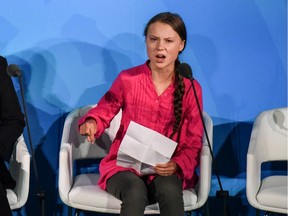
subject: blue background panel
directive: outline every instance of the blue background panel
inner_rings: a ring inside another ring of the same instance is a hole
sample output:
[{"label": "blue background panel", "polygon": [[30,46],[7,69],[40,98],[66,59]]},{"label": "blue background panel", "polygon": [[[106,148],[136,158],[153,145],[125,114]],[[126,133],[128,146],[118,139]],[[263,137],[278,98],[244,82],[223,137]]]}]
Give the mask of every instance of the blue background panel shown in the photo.
[{"label": "blue background panel", "polygon": [[[186,50],[180,56],[181,61],[189,63],[193,70],[194,77],[199,81],[203,89],[204,110],[212,116],[214,124],[214,151],[222,181],[223,187],[230,192],[229,202],[235,215],[245,215],[254,214],[255,210],[249,206],[245,195],[246,157],[253,121],[258,114],[263,110],[287,106],[287,0],[220,0],[216,1],[184,0],[172,1],[166,0],[147,0],[143,1],[123,0],[119,1],[107,0],[103,1],[49,0],[28,1],[5,0],[1,1],[0,27],[0,47],[1,55],[6,56],[10,64],[18,64],[22,70],[25,96],[41,186],[46,192],[46,215],[63,215],[68,211],[59,198],[57,188],[58,158],[62,128],[66,116],[73,108],[96,103],[108,89],[118,73],[122,70],[145,62],[147,58],[143,30],[148,20],[157,13],[167,11],[179,13],[184,19],[188,32],[188,38]],[[30,195],[25,208],[21,211],[23,215],[39,215],[39,202],[35,194],[35,180],[32,169]],[[214,195],[219,188],[214,174],[210,199],[211,215],[220,215],[222,204]],[[18,80],[14,79],[15,87],[20,98],[20,90]]]}]

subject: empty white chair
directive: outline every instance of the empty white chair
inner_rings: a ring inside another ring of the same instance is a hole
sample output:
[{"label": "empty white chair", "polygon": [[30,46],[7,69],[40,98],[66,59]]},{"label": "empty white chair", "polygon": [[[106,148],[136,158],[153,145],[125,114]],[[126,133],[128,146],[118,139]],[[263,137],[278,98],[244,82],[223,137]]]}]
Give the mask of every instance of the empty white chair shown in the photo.
[{"label": "empty white chair", "polygon": [[261,166],[264,162],[277,161],[288,161],[288,138],[288,108],[280,108],[265,111],[259,114],[256,119],[253,126],[247,157],[247,186],[246,188],[247,198],[250,204],[257,209],[269,212],[288,214],[288,197],[287,187],[288,179],[287,175],[273,175],[263,178],[261,178],[262,171]]},{"label": "empty white chair", "polygon": [[[75,176],[73,166],[75,161],[78,160],[101,158],[105,156],[115,136],[120,124],[121,112],[115,116],[111,123],[109,128],[105,130],[105,133],[96,141],[96,145],[92,145],[86,141],[84,136],[79,135],[78,130],[78,119],[85,114],[93,106],[85,106],[85,107],[73,110],[67,117],[64,125],[60,150],[59,159],[59,178],[58,187],[61,200],[70,207],[70,213],[72,208],[89,211],[105,213],[109,213],[120,214],[120,209],[121,201],[100,188],[97,184],[100,175],[95,173],[86,174],[82,174]],[[185,211],[190,211],[202,207],[208,198],[210,190],[211,180],[211,166],[212,160],[206,138],[203,138],[203,147],[201,152],[200,167],[199,171],[200,175],[199,185],[196,190],[192,188],[183,191],[184,202],[185,206]],[[213,127],[212,120],[208,114],[204,112],[204,119],[209,136],[209,139],[212,143]],[[145,214],[158,214],[159,212],[158,204],[146,206]]]}]

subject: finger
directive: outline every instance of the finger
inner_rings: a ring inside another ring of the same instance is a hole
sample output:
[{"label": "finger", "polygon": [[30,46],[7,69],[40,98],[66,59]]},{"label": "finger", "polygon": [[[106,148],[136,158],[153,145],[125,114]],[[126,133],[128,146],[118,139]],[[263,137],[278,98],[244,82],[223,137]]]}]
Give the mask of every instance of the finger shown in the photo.
[{"label": "finger", "polygon": [[166,176],[167,174],[168,172],[169,174],[169,170],[165,169],[155,169],[155,172],[160,175],[162,176]]},{"label": "finger", "polygon": [[86,136],[90,135],[89,134],[89,129],[90,128],[86,127],[86,125],[82,125],[81,127],[80,125],[80,134]]},{"label": "finger", "polygon": [[168,172],[165,172],[160,174],[163,176],[170,176],[172,174]]},{"label": "finger", "polygon": [[156,164],[156,167],[161,169],[162,167],[164,169],[168,167],[169,166],[168,163],[164,163],[166,164]]},{"label": "finger", "polygon": [[93,132],[92,134],[90,130],[87,134],[87,141],[93,143],[94,143],[95,139]]},{"label": "finger", "polygon": [[90,137],[89,135],[87,138],[87,140],[88,142],[93,143],[94,143],[95,139]]},{"label": "finger", "polygon": [[84,136],[92,136],[90,135],[94,136],[94,133],[91,132],[94,130],[90,129],[92,128],[86,125],[82,125],[84,126],[80,128],[80,134]]},{"label": "finger", "polygon": [[156,173],[157,174],[161,176],[169,176],[173,174],[174,172],[168,169],[162,168],[159,169],[155,167],[154,169]]},{"label": "finger", "polygon": [[90,130],[87,126],[86,129],[82,131],[82,134],[84,137],[85,135],[88,142],[93,142],[93,139],[94,135],[92,135],[91,130],[91,128]]},{"label": "finger", "polygon": [[177,171],[172,167],[166,168],[159,168],[155,167],[155,172],[160,175],[164,176],[168,176],[173,174]]},{"label": "finger", "polygon": [[155,169],[159,170],[161,172],[162,171],[166,171],[168,167],[164,166],[160,166],[156,165]]},{"label": "finger", "polygon": [[82,132],[81,135],[86,136],[90,136],[90,133],[89,132],[85,130],[85,131]]},{"label": "finger", "polygon": [[161,169],[156,168],[155,169],[158,173],[163,175],[167,173],[171,173],[174,172],[173,169],[169,168],[159,168]]},{"label": "finger", "polygon": [[95,139],[94,134],[91,133],[88,137],[91,143],[94,143],[95,141]]},{"label": "finger", "polygon": [[82,124],[79,128],[79,132],[82,136],[83,133],[84,127]]}]

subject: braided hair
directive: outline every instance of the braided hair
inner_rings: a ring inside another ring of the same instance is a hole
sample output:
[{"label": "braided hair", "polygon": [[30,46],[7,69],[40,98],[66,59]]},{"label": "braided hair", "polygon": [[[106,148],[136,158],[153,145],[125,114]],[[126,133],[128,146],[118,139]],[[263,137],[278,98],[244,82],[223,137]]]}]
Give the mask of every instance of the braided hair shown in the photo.
[{"label": "braided hair", "polygon": [[173,131],[169,138],[172,139],[172,138],[178,130],[181,122],[182,112],[182,101],[184,93],[185,86],[183,80],[183,76],[179,73],[178,68],[179,63],[180,65],[180,61],[177,59],[175,63],[175,82],[177,86],[176,87],[174,93],[174,99],[173,103],[174,107],[174,115],[175,121],[173,127]]},{"label": "braided hair", "polygon": [[[164,12],[158,14],[151,18],[149,22],[147,24],[144,30],[144,36],[147,37],[148,30],[150,25],[154,23],[159,22],[167,24],[171,26],[175,32],[177,32],[180,37],[184,42],[184,46],[182,50],[179,54],[184,50],[187,42],[187,34],[186,27],[182,19],[178,14],[169,12]],[[179,128],[181,122],[182,112],[182,101],[185,87],[183,82],[183,78],[179,72],[178,67],[180,63],[179,59],[177,58],[175,62],[175,83],[176,87],[174,93],[174,100],[173,104],[174,108],[174,115],[175,121],[173,127],[173,131],[171,135],[168,137],[172,138],[175,135]]]}]

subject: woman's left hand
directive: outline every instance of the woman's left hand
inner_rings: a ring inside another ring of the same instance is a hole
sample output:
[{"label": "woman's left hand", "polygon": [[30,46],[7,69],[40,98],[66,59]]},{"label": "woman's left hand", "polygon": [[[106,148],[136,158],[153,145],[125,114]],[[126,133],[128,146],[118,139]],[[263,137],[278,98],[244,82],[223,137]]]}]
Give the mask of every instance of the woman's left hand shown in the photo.
[{"label": "woman's left hand", "polygon": [[159,175],[164,176],[168,176],[172,175],[176,172],[178,167],[176,163],[172,160],[170,160],[170,161],[164,164],[157,164],[155,167],[155,172]]}]

